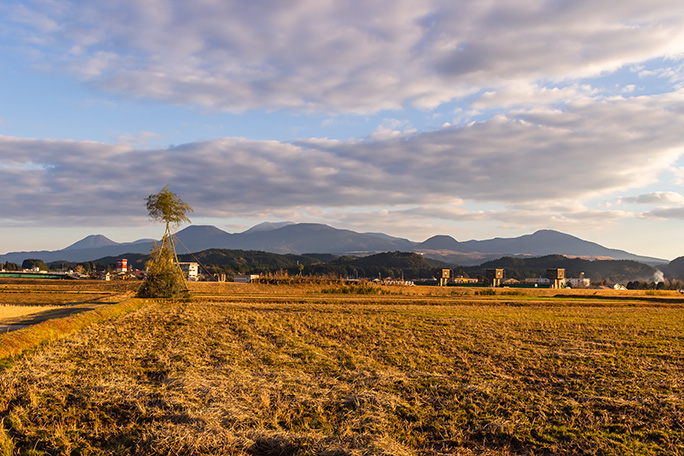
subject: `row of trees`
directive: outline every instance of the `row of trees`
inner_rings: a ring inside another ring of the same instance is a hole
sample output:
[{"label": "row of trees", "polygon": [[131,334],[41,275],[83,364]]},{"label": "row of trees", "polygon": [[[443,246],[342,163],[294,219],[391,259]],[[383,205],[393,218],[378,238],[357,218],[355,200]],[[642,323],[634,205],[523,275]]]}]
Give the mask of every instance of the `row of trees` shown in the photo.
[{"label": "row of trees", "polygon": [[675,290],[684,289],[684,282],[677,280],[673,280],[671,281],[666,279],[663,281],[656,282],[652,281],[631,281],[627,283],[626,288],[632,290]]},{"label": "row of trees", "polygon": [[8,261],[2,264],[2,269],[9,272],[17,271],[34,269],[36,267],[41,270],[47,271],[48,267],[43,260],[39,259],[25,259],[20,266],[18,264]]}]

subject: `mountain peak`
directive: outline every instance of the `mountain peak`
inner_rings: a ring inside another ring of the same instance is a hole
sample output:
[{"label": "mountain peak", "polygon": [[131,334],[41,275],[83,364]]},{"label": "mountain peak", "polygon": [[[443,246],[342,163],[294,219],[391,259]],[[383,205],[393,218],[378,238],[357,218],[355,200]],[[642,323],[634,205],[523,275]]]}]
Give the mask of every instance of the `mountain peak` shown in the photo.
[{"label": "mountain peak", "polygon": [[175,234],[178,235],[182,233],[186,235],[190,234],[194,235],[217,236],[229,234],[228,233],[212,225],[189,225],[189,226],[180,231]]},{"label": "mountain peak", "polygon": [[533,236],[553,236],[560,237],[573,238],[580,239],[575,236],[555,230],[547,229],[536,230],[532,235]]},{"label": "mountain peak", "polygon": [[90,235],[86,237],[81,240],[74,243],[64,249],[65,250],[70,250],[85,249],[102,247],[107,246],[118,245],[118,243],[112,240],[101,234],[95,235]]},{"label": "mountain peak", "polygon": [[436,235],[431,237],[418,246],[422,249],[433,250],[458,250],[459,246],[459,242],[451,236],[447,235]]},{"label": "mountain peak", "polygon": [[263,222],[254,226],[243,232],[243,234],[246,233],[259,232],[272,231],[283,227],[294,224],[293,222],[286,221],[284,222]]}]

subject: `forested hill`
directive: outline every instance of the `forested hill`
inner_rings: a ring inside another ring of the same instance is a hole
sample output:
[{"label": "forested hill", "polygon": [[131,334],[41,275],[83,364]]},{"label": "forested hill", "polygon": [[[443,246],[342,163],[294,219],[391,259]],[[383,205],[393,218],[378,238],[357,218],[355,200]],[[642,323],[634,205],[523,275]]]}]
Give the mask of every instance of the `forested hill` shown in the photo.
[{"label": "forested hill", "polygon": [[401,252],[389,252],[357,258],[349,257],[341,257],[327,265],[332,266],[339,266],[344,267],[355,274],[358,272],[359,276],[365,277],[376,278],[377,276],[398,278],[403,277],[407,279],[428,278],[432,278],[436,273],[437,269],[442,268],[459,270],[461,274],[465,271],[457,266],[436,260],[427,259],[420,255],[415,253]]},{"label": "forested hill", "polygon": [[521,280],[528,277],[545,277],[546,268],[564,268],[566,277],[578,277],[583,271],[585,276],[595,282],[606,280],[617,282],[624,282],[634,280],[653,280],[658,271],[655,267],[631,260],[587,260],[579,258],[570,258],[560,255],[548,255],[534,258],[506,257],[484,263],[480,266],[464,268],[468,275],[474,277],[480,275],[484,275],[487,268],[504,268],[506,277]]},{"label": "forested hill", "polygon": [[427,260],[417,253],[391,252],[362,257],[341,256],[312,254],[296,255],[289,254],[283,255],[264,252],[235,250],[210,249],[193,255],[179,255],[180,261],[195,261],[195,258],[213,272],[223,272],[227,274],[264,273],[283,271],[293,274],[301,273],[305,275],[333,275],[343,277],[394,277],[398,278],[403,276],[407,279],[422,278],[429,278],[433,276],[435,268],[457,268],[456,266],[432,260]]}]

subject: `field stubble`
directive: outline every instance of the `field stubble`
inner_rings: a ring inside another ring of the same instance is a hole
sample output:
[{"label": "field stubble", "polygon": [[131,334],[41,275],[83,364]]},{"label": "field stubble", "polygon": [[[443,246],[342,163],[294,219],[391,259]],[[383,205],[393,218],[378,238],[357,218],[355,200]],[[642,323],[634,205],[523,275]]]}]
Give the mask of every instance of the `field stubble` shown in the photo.
[{"label": "field stubble", "polygon": [[684,355],[683,308],[678,305],[662,306],[606,303],[563,305],[498,297],[499,301],[469,297],[465,306],[454,295],[432,296],[407,290],[407,296],[327,296],[308,289],[269,287],[209,289],[196,289],[197,303],[150,303],[116,321],[97,325],[23,359],[0,374],[0,450],[25,454],[91,454],[112,453],[289,455],[300,454],[356,455],[519,454],[684,454]]}]

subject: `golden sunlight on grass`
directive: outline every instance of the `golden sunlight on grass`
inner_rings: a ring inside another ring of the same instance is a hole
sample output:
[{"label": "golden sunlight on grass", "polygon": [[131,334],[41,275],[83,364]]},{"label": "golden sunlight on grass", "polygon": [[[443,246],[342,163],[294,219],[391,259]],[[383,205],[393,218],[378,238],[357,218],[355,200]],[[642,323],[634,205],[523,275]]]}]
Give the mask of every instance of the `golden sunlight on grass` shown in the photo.
[{"label": "golden sunlight on grass", "polygon": [[124,315],[96,322],[50,346],[25,356],[0,373],[0,454],[91,454],[388,455],[640,454],[684,454],[684,300],[674,295],[610,294],[589,298],[587,292],[564,296],[548,293],[477,295],[474,290],[395,288],[392,294],[353,294],[328,284],[317,287],[240,286],[226,284],[193,284],[194,302],[126,302],[105,308],[121,308]]}]

